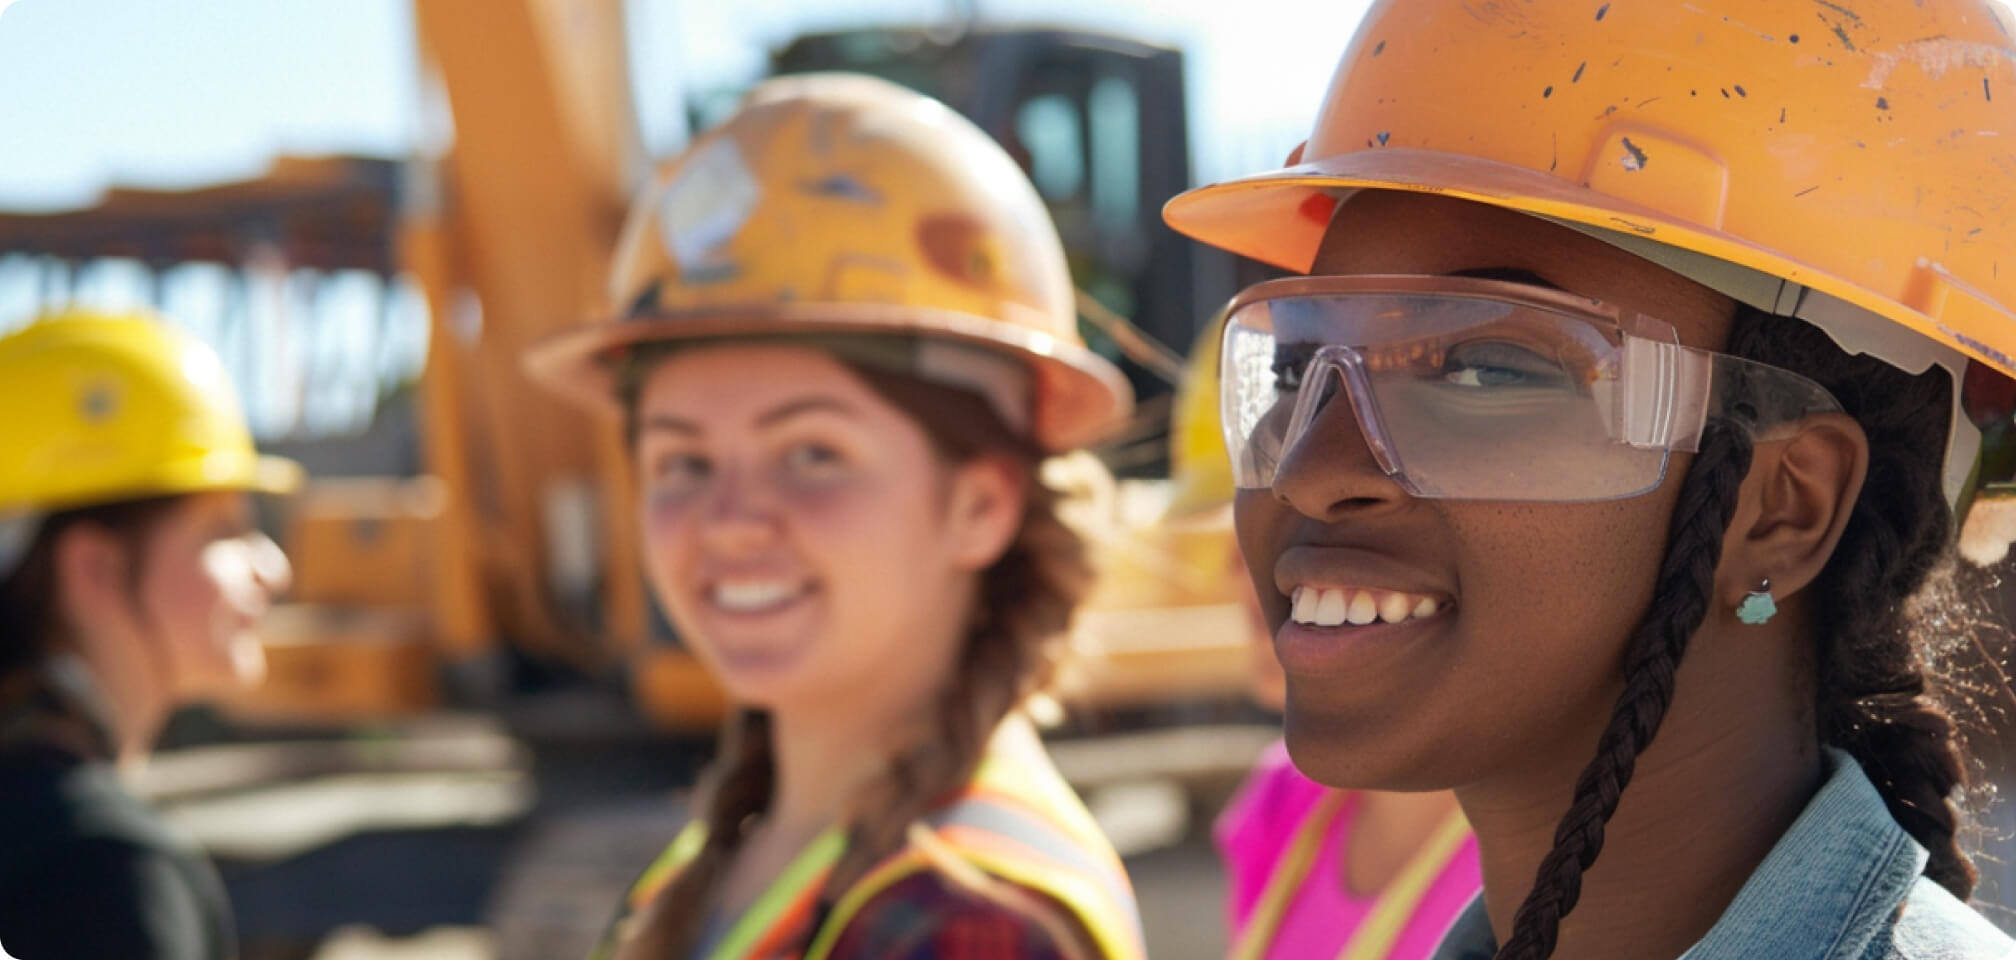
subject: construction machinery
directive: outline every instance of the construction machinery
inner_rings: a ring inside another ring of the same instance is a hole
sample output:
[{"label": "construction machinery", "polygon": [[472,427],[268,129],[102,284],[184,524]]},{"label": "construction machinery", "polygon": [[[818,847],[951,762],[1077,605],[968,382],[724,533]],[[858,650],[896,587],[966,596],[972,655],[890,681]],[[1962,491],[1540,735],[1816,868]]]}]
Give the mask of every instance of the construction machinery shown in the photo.
[{"label": "construction machinery", "polygon": [[[285,158],[254,180],[185,192],[113,191],[87,210],[0,217],[0,281],[26,282],[44,305],[70,300],[106,270],[138,275],[145,298],[221,346],[273,447],[306,463],[316,480],[277,521],[298,573],[294,602],[271,620],[269,684],[225,706],[240,721],[349,725],[457,706],[506,707],[529,692],[574,683],[620,685],[638,714],[660,729],[709,730],[726,705],[650,603],[642,576],[624,451],[616,431],[550,401],[525,380],[519,357],[528,342],[603,310],[604,273],[632,190],[646,169],[631,101],[621,0],[415,0],[422,61],[453,115],[452,147],[406,159]],[[1067,678],[1066,699],[1097,708],[1237,698],[1244,689],[1245,625],[1227,569],[1225,532],[1165,529],[1167,396],[1182,359],[1162,345],[1190,343],[1205,310],[1233,289],[1230,260],[1207,260],[1160,223],[1160,201],[1190,185],[1181,54],[1175,50],[1076,31],[887,29],[803,36],[774,54],[775,72],[838,68],[879,74],[940,97],[978,122],[1026,164],[1064,236],[1093,345],[1126,364],[1144,401],[1142,420],[1102,458],[1056,468],[1107,570]]]}]

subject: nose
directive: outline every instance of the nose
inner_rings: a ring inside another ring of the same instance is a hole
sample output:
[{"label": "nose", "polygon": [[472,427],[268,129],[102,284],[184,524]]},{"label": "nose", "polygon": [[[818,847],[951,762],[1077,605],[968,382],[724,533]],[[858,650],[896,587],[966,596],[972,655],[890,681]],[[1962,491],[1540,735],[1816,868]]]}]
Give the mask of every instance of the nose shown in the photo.
[{"label": "nose", "polygon": [[1372,452],[1342,383],[1334,394],[1314,416],[1276,465],[1272,490],[1277,501],[1310,518],[1327,523],[1366,517],[1403,508],[1410,498],[1406,491],[1384,472]]},{"label": "nose", "polygon": [[714,552],[730,555],[754,553],[773,545],[778,533],[777,520],[774,508],[757,484],[744,477],[724,472],[710,490],[699,516],[702,542]]},{"label": "nose", "polygon": [[251,539],[251,563],[253,576],[269,599],[285,594],[292,586],[293,572],[290,561],[284,551],[265,533],[253,533]]}]

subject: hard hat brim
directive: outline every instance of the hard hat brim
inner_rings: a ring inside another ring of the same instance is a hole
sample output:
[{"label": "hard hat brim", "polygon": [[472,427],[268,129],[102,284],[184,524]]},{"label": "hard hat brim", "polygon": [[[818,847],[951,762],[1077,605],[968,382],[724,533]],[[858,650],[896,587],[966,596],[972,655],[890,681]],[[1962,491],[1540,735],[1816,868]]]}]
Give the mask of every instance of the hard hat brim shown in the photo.
[{"label": "hard hat brim", "polygon": [[306,471],[298,462],[286,458],[260,454],[256,459],[254,470],[245,488],[253,492],[277,495],[286,495],[298,492],[305,482]]},{"label": "hard hat brim", "polygon": [[568,330],[540,340],[524,353],[524,369],[535,382],[582,408],[613,417],[622,413],[616,387],[616,362],[625,348],[648,343],[794,334],[905,334],[948,339],[992,349],[1027,363],[1035,375],[1036,406],[1031,437],[1048,452],[1061,452],[1095,444],[1116,432],[1133,412],[1133,391],[1120,369],[1091,350],[1030,329],[961,313],[899,306],[803,303],[757,305],[744,310],[711,309],[689,313],[652,314]]},{"label": "hard hat brim", "polygon": [[1991,299],[1957,281],[1927,286],[1924,305],[1901,303],[1768,248],[1527,167],[1461,154],[1410,147],[1357,151],[1193,189],[1168,201],[1163,217],[1171,228],[1202,242],[1303,274],[1310,270],[1342,192],[1373,189],[1448,196],[1667,245],[1762,272],[1846,301],[1947,345],[2014,378],[2016,360],[1983,346],[2004,336],[2016,317]]}]

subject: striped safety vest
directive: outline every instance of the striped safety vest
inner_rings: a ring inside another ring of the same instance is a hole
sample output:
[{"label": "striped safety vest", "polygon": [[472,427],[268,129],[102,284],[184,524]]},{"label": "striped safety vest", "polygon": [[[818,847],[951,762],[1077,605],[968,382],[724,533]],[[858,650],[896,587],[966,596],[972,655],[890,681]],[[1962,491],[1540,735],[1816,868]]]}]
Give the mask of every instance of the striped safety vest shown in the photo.
[{"label": "striped safety vest", "polygon": [[[923,843],[914,840],[878,864],[831,903],[801,955],[790,952],[806,942],[806,925],[812,922],[827,875],[845,852],[845,832],[833,827],[809,844],[732,926],[709,954],[709,960],[755,960],[794,955],[797,960],[825,960],[854,916],[874,897],[905,878],[933,868],[948,854],[996,879],[1042,894],[1065,906],[1090,937],[1098,960],[1144,960],[1145,950],[1135,898],[1119,858],[1078,797],[1047,762],[1020,762],[998,752],[987,755],[966,791],[924,819],[929,832]],[[634,885],[617,918],[589,960],[613,958],[625,921],[649,903],[705,845],[708,825],[694,821],[685,828]]]}]

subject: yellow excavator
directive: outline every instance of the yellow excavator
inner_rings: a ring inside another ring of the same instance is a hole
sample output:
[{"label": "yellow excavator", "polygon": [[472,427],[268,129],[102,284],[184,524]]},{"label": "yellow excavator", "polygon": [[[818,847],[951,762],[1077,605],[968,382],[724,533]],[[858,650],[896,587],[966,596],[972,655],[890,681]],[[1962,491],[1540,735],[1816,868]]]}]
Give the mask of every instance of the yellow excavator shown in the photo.
[{"label": "yellow excavator", "polygon": [[[711,729],[725,708],[721,696],[652,607],[643,584],[620,437],[531,389],[519,358],[527,343],[602,310],[605,271],[632,189],[647,171],[630,94],[621,0],[415,0],[422,66],[450,107],[452,147],[407,159],[283,158],[258,179],[185,192],[113,191],[87,210],[0,217],[0,259],[36,276],[42,301],[53,306],[108,263],[144,273],[157,304],[208,334],[242,370],[281,363],[298,397],[358,381],[375,414],[364,431],[273,444],[307,463],[315,479],[277,521],[299,575],[292,601],[269,621],[270,682],[223,706],[238,721],[348,725],[408,716],[448,706],[500,707],[527,689],[569,679],[621,683],[637,713],[661,730]],[[1073,489],[1076,522],[1094,539],[1105,579],[1080,625],[1059,698],[1096,711],[1238,700],[1246,689],[1247,623],[1230,572],[1229,539],[1219,524],[1165,524],[1174,496],[1165,436],[1180,357],[1160,344],[1191,342],[1207,309],[1234,289],[1233,265],[1184,244],[1159,222],[1160,201],[1190,185],[1180,52],[1086,32],[956,28],[866,30],[803,36],[773,54],[773,72],[842,69],[881,74],[942,98],[1001,140],[1029,169],[1065,236],[1091,341],[1126,364],[1144,400],[1141,422],[1098,459],[1054,464],[1052,479]],[[362,278],[376,301],[378,330],[333,341],[318,328],[319,291]],[[356,356],[380,350],[404,316],[425,316],[425,370],[357,370]],[[193,268],[226,278],[203,318],[179,314],[165,290]]]}]

